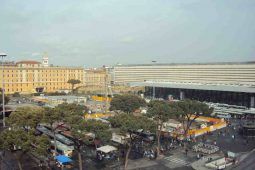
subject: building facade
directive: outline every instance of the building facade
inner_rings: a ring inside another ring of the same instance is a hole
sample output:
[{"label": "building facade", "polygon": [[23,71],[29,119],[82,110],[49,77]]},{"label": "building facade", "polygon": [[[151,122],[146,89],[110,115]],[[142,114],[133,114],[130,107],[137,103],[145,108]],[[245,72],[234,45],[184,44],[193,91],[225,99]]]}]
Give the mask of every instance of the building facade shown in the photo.
[{"label": "building facade", "polygon": [[[48,63],[42,63],[35,61],[21,61],[14,63],[15,62],[7,63],[3,63],[4,87],[6,94],[11,94],[16,92],[23,93],[49,92],[53,92],[61,90],[71,89],[71,85],[66,82],[70,79],[79,79],[83,85],[84,81],[84,69],[79,67],[57,67],[53,66],[48,68]],[[2,82],[2,76],[0,76],[0,82]],[[3,84],[0,84],[1,89]],[[0,69],[2,70],[2,65]],[[75,85],[78,86],[80,85]]]},{"label": "building facade", "polygon": [[255,107],[255,65],[254,61],[249,63],[229,63],[189,64],[167,64],[133,65],[122,65],[114,66],[113,72],[114,77],[113,80],[115,84],[129,84],[133,86],[144,86],[146,89],[146,94],[151,97],[168,99],[169,96],[175,99],[184,99],[186,98],[210,102],[217,102],[235,105],[240,105],[248,107]]},{"label": "building facade", "polygon": [[164,64],[142,65],[126,65],[114,66],[114,83],[119,84],[125,84],[133,82],[156,81],[187,83],[217,84],[240,85],[255,86],[255,63],[225,63],[221,64],[182,64]]},{"label": "building facade", "polygon": [[84,80],[86,88],[93,90],[97,90],[101,88],[105,88],[106,83],[108,75],[107,77],[107,74],[106,69],[102,68],[97,69],[93,68],[94,69],[85,69],[84,72]]}]

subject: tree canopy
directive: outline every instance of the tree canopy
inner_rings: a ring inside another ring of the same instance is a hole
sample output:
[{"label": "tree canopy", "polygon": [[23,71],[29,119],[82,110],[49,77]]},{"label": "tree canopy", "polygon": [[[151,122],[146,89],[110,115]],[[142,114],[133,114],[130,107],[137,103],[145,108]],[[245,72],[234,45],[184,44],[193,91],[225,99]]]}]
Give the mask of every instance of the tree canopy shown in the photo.
[{"label": "tree canopy", "polygon": [[175,115],[174,109],[170,107],[169,103],[165,102],[167,101],[152,100],[148,105],[148,116],[153,118],[157,123],[156,129],[157,135],[157,144],[158,144],[157,149],[158,155],[160,152],[160,141],[161,133],[163,125],[163,123],[167,121]]},{"label": "tree canopy", "polygon": [[108,141],[111,139],[111,133],[109,130],[109,126],[106,124],[100,121],[92,120],[85,120],[83,116],[85,112],[89,109],[85,106],[72,103],[73,104],[63,103],[54,108],[54,112],[55,112],[57,118],[61,117],[61,121],[69,127],[70,133],[71,136],[74,143],[75,149],[78,154],[79,164],[79,169],[82,170],[82,161],[81,148],[87,144],[89,140],[88,133],[93,133],[95,136],[95,138],[103,142]]},{"label": "tree canopy", "polygon": [[80,80],[76,79],[70,79],[66,82],[72,85],[72,92],[74,92],[74,87],[76,84],[80,84],[82,82]]},{"label": "tree canopy", "polygon": [[35,129],[38,124],[42,121],[43,115],[43,109],[39,107],[19,107],[13,112],[12,113],[7,120],[7,122],[10,126],[14,127],[29,128],[27,127]]},{"label": "tree canopy", "polygon": [[141,107],[146,105],[146,104],[145,100],[138,96],[130,94],[125,94],[123,95],[118,95],[114,96],[110,104],[110,110],[119,110],[124,112],[129,113],[133,112]]},{"label": "tree canopy", "polygon": [[171,106],[175,108],[176,113],[179,115],[179,119],[183,122],[185,134],[186,135],[191,125],[198,117],[202,115],[206,116],[210,115],[213,111],[213,108],[209,108],[209,106],[204,103],[195,100],[191,100],[187,99],[188,100],[184,100],[172,103]]},{"label": "tree canopy", "polygon": [[41,108],[33,107],[20,107],[7,118],[7,123],[9,127],[9,128],[2,131],[0,135],[0,148],[12,151],[17,149],[20,150],[19,155],[15,152],[14,154],[18,162],[19,168],[20,169],[22,169],[22,166],[20,160],[23,154],[28,152],[30,153],[34,153],[42,156],[46,156],[47,154],[47,150],[49,147],[50,143],[49,138],[43,135],[39,136],[35,136],[36,127],[40,122],[42,118],[42,110]]},{"label": "tree canopy", "polygon": [[116,115],[116,116],[109,119],[113,127],[119,128],[122,135],[125,136],[126,136],[128,133],[130,138],[127,142],[128,146],[128,150],[126,154],[125,163],[125,168],[126,168],[128,164],[128,160],[129,154],[133,145],[136,140],[136,138],[133,134],[133,132],[136,132],[141,129],[144,131],[155,132],[155,124],[152,120],[147,117],[143,116],[135,116],[131,114],[130,115],[126,114],[123,113],[123,114]]}]

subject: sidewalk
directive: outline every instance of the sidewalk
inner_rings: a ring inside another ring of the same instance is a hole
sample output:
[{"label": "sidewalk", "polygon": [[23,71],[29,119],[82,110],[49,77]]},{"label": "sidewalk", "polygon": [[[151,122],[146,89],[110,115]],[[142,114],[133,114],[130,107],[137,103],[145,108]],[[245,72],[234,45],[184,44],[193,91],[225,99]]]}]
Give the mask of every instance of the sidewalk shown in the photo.
[{"label": "sidewalk", "polygon": [[191,167],[196,170],[210,170],[210,168],[205,167],[205,165],[208,161],[208,158],[216,159],[218,158],[220,158],[225,155],[216,154],[214,155],[209,155],[202,158],[196,161],[191,164]]}]

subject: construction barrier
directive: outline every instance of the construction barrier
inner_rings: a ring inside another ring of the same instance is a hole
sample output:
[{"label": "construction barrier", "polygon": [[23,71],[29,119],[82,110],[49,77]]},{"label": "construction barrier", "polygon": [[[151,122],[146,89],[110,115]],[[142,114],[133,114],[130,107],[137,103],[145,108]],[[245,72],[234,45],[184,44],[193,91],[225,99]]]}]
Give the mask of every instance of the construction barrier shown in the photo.
[{"label": "construction barrier", "polygon": [[91,114],[85,114],[84,117],[86,119],[91,119],[102,118],[103,119],[108,118],[114,116],[114,114],[108,113],[93,113]]},{"label": "construction barrier", "polygon": [[97,101],[106,102],[104,101],[111,102],[112,98],[108,97],[103,97],[95,96],[90,97],[92,98],[92,100]]},{"label": "construction barrier", "polygon": [[[200,116],[194,120],[196,121],[200,121],[213,123],[213,125],[205,127],[206,128],[197,129],[193,129],[189,130],[188,135],[191,136],[196,136],[194,137],[199,136],[205,134],[209,132],[215,131],[215,130],[223,128],[227,126],[227,123],[222,119],[213,118],[209,117]],[[196,116],[191,116],[191,120],[192,119]]]}]

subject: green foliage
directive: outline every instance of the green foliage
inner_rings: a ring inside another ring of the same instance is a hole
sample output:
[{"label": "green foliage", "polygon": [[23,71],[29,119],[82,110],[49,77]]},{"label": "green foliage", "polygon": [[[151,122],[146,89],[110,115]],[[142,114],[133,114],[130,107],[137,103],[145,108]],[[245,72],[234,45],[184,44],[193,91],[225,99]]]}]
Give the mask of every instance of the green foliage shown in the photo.
[{"label": "green foliage", "polygon": [[157,120],[161,120],[159,121],[164,122],[168,120],[168,119],[173,117],[175,112],[174,111],[166,101],[162,101],[155,100],[151,101],[148,105],[148,116],[149,116]]},{"label": "green foliage", "polygon": [[156,124],[150,119],[144,116],[138,116],[123,114],[119,114],[109,119],[113,127],[120,128],[122,134],[126,134],[130,131],[136,131],[140,129],[142,129],[145,131],[155,132],[156,126]]},{"label": "green foliage", "polygon": [[[184,130],[185,132],[185,136],[188,132],[188,130],[189,130],[192,123],[193,122],[200,116],[202,115],[207,116],[211,116],[209,115],[213,112],[213,108],[209,108],[209,106],[201,102],[193,100],[183,100],[181,101],[175,102],[171,104],[174,109],[175,109],[180,121],[182,121]],[[195,117],[192,117],[193,116]]]},{"label": "green foliage", "polygon": [[64,103],[59,105],[54,109],[59,113],[61,113],[62,117],[64,117],[63,121],[68,124],[71,130],[71,133],[79,146],[80,144],[79,140],[86,142],[87,139],[85,134],[89,133],[90,132],[95,134],[96,138],[104,142],[109,141],[111,138],[111,133],[109,130],[109,125],[104,123],[100,121],[92,120],[85,120],[83,119],[84,113],[88,111],[88,109],[86,106],[75,104],[70,104]]},{"label": "green foliage", "polygon": [[207,116],[211,114],[213,110],[209,108],[209,106],[201,102],[194,100],[185,100],[181,101],[175,102],[175,106],[177,109],[179,115],[186,117],[190,114],[197,115],[195,116],[203,115]]},{"label": "green foliage", "polygon": [[2,132],[1,131],[0,138],[0,146],[2,149],[13,150],[15,149],[13,148],[21,148],[24,152],[28,152],[31,148],[31,142],[34,141],[34,137],[33,134],[25,132],[23,129],[17,129],[9,130],[7,129]]},{"label": "green foliage", "polygon": [[73,115],[78,115],[83,116],[86,111],[87,113],[88,109],[87,107],[83,105],[79,105],[74,103],[68,104],[70,103],[62,103],[64,104],[60,104],[55,108],[64,114],[66,115],[64,116]]},{"label": "green foliage", "polygon": [[123,95],[118,95],[114,96],[114,97],[111,102],[110,110],[120,110],[124,112],[129,113],[133,112],[141,107],[146,105],[146,101],[138,96],[129,94],[125,94]]},{"label": "green foliage", "polygon": [[161,132],[163,125],[163,123],[169,120],[169,118],[170,118],[174,117],[175,113],[175,109],[172,108],[166,101],[152,100],[148,105],[148,116],[152,117],[153,119],[157,121],[156,131],[157,133],[157,144],[158,142],[157,151],[159,155],[160,153],[160,149],[159,149],[161,144],[160,143]]},{"label": "green foliage", "polygon": [[45,93],[45,95],[52,96],[63,96],[67,94],[65,92],[61,92],[55,91],[57,92],[51,92]]},{"label": "green foliage", "polygon": [[59,122],[63,120],[64,119],[63,115],[64,116],[58,109],[54,108],[45,107],[43,113],[43,117],[42,121],[43,123],[47,123],[51,126],[54,126],[52,125],[56,122]]},{"label": "green foliage", "polygon": [[36,126],[40,123],[43,116],[43,109],[42,109],[38,107],[20,107],[10,115],[7,119],[7,123],[9,127],[9,128],[2,131],[0,135],[0,147],[1,149],[10,150],[15,150],[15,148],[20,150],[21,151],[21,155],[16,157],[21,169],[20,160],[20,159],[23,153],[34,153],[41,156],[45,156],[49,153],[46,152],[50,145],[50,141],[49,141],[48,137],[44,136],[45,135],[39,136],[35,136],[35,130]]},{"label": "green foliage", "polygon": [[74,92],[74,85],[82,83],[81,82],[81,81],[77,79],[70,79],[66,82],[72,85],[72,92]]},{"label": "green foliage", "polygon": [[26,127],[34,128],[35,129],[37,125],[41,122],[43,115],[43,109],[38,107],[19,107],[13,112],[12,112],[7,120],[7,124],[13,127],[25,128]]},{"label": "green foliage", "polygon": [[81,83],[81,81],[77,79],[69,79],[67,83],[74,85],[77,84]]},{"label": "green foliage", "polygon": [[95,134],[95,138],[98,139],[104,143],[109,142],[112,136],[112,133],[109,128],[109,125],[100,121],[94,120],[88,120],[86,121],[85,122],[85,126],[87,131]]},{"label": "green foliage", "polygon": [[13,97],[20,97],[21,96],[19,92],[15,92],[13,95]]},{"label": "green foliage", "polygon": [[48,149],[50,144],[47,136],[35,136],[32,131],[27,132],[22,129],[10,129],[12,130],[5,129],[0,135],[0,148],[2,149],[6,149],[12,151],[15,149],[18,149],[25,153],[26,152],[34,152],[40,155],[47,155],[47,147]]},{"label": "green foliage", "polygon": [[110,123],[111,121],[112,126],[116,127],[120,129],[120,133],[124,136],[127,136],[125,135],[129,134],[130,138],[127,142],[128,148],[125,158],[125,170],[127,166],[129,154],[133,145],[134,145],[134,141],[138,139],[138,138],[131,134],[134,132],[138,130],[143,129],[143,131],[148,131],[152,133],[155,132],[156,126],[156,124],[152,120],[147,117],[143,116],[135,116],[131,114],[119,114],[109,119]]}]

